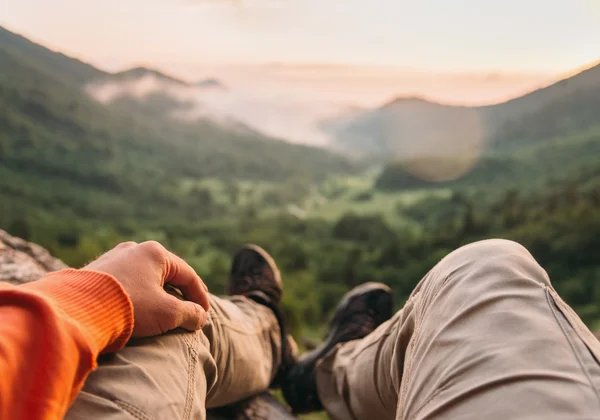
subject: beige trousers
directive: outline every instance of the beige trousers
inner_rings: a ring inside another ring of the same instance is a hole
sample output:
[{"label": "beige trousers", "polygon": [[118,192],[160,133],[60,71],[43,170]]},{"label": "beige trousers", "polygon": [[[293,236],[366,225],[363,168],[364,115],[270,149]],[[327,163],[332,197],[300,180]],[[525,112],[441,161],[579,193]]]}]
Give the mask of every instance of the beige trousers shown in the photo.
[{"label": "beige trousers", "polygon": [[68,411],[64,419],[141,420],[168,420],[206,419],[206,408],[223,406],[266,390],[274,377],[281,362],[281,341],[279,325],[271,310],[244,297],[217,298],[211,295],[211,308],[208,314],[208,322],[202,330],[197,332],[179,331],[152,338],[131,340],[127,346],[116,354],[101,356],[98,368],[89,375],[82,390]]},{"label": "beige trousers", "polygon": [[431,270],[419,284],[402,310],[364,339],[338,346],[320,363],[317,373],[319,396],[333,419],[393,419],[410,420],[443,419],[503,420],[514,419],[600,419],[600,344],[569,306],[554,291],[546,274],[525,248],[513,242],[501,240],[490,240],[469,245],[450,254]]},{"label": "beige trousers", "polygon": [[[408,420],[441,419],[600,419],[600,344],[571,309],[556,295],[545,272],[522,246],[509,241],[489,240],[464,247],[448,255],[421,281],[402,310],[366,338],[339,345],[322,360],[317,369],[318,394],[333,419],[397,419]],[[206,407],[224,405],[266,389],[279,363],[280,332],[275,318],[269,310],[243,297],[225,299],[213,298],[209,324],[198,333],[175,333],[132,343],[120,352],[101,360],[99,368],[90,375],[83,390],[67,414],[67,419],[204,419]]]}]

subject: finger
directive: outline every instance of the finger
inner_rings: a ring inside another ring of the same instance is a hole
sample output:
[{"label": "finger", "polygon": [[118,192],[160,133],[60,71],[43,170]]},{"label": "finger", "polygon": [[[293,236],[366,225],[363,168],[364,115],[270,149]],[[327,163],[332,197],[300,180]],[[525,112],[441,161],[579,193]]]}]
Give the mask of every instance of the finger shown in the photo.
[{"label": "finger", "polygon": [[165,313],[163,316],[168,323],[165,327],[169,330],[180,327],[192,331],[198,330],[205,325],[207,318],[207,314],[203,307],[190,301],[182,301],[170,295],[167,295],[167,301],[165,305],[166,311],[171,313]]},{"label": "finger", "polygon": [[210,308],[208,293],[208,289],[192,267],[187,264],[184,260],[172,253],[167,251],[166,258],[164,278],[165,283],[169,283],[177,287],[182,291],[185,298],[195,303],[201,305],[207,312]]}]

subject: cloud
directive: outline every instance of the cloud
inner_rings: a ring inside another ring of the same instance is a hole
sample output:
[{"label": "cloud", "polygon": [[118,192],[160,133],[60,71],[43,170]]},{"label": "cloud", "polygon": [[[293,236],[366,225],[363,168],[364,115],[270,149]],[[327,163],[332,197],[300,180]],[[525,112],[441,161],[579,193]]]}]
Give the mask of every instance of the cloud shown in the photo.
[{"label": "cloud", "polygon": [[[191,66],[185,71],[196,80],[217,77],[228,89],[207,89],[200,86],[188,87],[166,82],[151,76],[124,83],[111,81],[88,86],[88,92],[99,101],[109,104],[121,95],[143,98],[154,93],[161,92],[186,103],[186,107],[174,107],[171,116],[182,119],[207,118],[211,120],[229,124],[234,121],[266,134],[294,142],[321,145],[332,143],[329,134],[323,131],[322,122],[341,115],[356,114],[355,106],[362,108],[376,108],[396,97],[415,96],[426,97],[437,102],[465,105],[480,105],[509,99],[551,81],[549,77],[537,74],[475,73],[457,73],[429,72],[392,68],[328,65],[261,65],[257,66]],[[475,132],[474,122],[467,120],[461,125]]]},{"label": "cloud", "polygon": [[257,90],[252,88],[218,89],[199,86],[184,86],[160,79],[150,74],[134,80],[96,82],[85,87],[88,94],[100,102],[108,104],[124,96],[142,99],[154,93],[160,92],[188,105],[182,109],[174,106],[171,116],[178,119],[187,120],[206,119],[232,127],[246,126],[270,136],[298,143],[318,145],[327,145],[332,139],[318,127],[319,120],[341,111],[339,102],[308,97],[290,92],[285,88],[273,86]]}]

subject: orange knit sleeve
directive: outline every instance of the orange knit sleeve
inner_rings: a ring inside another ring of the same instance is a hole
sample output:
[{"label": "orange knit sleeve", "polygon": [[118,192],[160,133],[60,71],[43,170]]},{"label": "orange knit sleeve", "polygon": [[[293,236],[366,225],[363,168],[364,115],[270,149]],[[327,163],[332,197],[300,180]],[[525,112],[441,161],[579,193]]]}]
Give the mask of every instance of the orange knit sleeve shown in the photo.
[{"label": "orange knit sleeve", "polygon": [[133,328],[133,309],[129,297],[114,277],[100,272],[68,269],[49,274],[35,282],[20,286],[0,284],[0,419],[61,419],[82,386],[89,372],[95,368],[98,354],[104,351],[116,351],[124,345],[130,336]]}]

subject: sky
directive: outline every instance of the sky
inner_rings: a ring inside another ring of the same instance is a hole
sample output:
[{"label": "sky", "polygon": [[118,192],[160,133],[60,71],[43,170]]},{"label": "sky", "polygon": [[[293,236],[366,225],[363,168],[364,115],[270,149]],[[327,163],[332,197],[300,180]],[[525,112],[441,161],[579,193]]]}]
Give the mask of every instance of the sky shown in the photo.
[{"label": "sky", "polygon": [[216,76],[228,89],[210,94],[192,92],[199,105],[211,105],[216,111],[275,136],[322,145],[328,140],[318,128],[320,121],[380,105],[400,96],[416,96],[439,102],[462,105],[480,105],[502,102],[548,84],[600,60],[600,0],[200,0],[0,0],[0,25],[53,49],[81,59],[108,71],[117,71],[142,64],[191,81]]},{"label": "sky", "polygon": [[600,59],[600,0],[252,0],[114,0],[92,1],[70,0],[11,0],[0,2],[0,24],[53,48],[80,57],[112,71],[138,62],[183,69],[210,64],[257,64],[262,63],[381,66],[434,70],[554,73],[565,73]]}]

